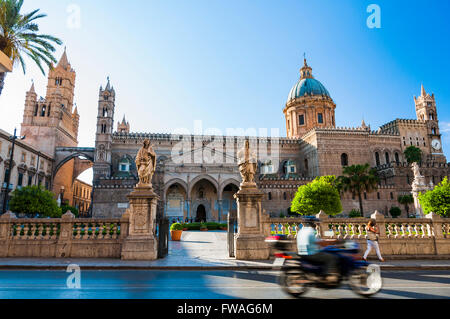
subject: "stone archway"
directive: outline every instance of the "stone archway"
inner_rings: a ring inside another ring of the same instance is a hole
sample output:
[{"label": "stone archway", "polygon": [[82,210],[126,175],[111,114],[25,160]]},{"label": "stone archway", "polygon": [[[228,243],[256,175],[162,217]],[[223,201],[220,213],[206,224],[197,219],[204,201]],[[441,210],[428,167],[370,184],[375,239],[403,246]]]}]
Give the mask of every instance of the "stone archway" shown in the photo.
[{"label": "stone archway", "polygon": [[218,214],[219,210],[218,205],[219,199],[218,186],[216,181],[209,178],[199,178],[190,184],[189,193],[192,207],[191,214],[194,219],[196,216],[197,210],[200,205],[204,206],[206,213],[206,217],[205,221],[213,221],[218,220]]}]

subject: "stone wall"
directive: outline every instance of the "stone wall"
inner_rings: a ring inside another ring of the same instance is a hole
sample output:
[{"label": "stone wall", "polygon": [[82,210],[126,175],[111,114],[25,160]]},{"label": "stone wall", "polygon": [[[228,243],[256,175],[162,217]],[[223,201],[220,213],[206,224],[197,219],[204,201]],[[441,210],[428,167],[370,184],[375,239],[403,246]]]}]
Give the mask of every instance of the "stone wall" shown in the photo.
[{"label": "stone wall", "polygon": [[[381,233],[379,239],[380,248],[382,255],[407,257],[422,256],[450,255],[450,219],[446,218],[442,218],[432,213],[422,219],[390,218],[386,218],[376,211],[371,217],[376,220]],[[319,214],[317,217],[321,219],[316,228],[318,237],[334,239],[344,239],[356,241],[360,244],[363,253],[367,247],[366,238],[366,228],[369,218],[352,218],[348,219],[340,218],[329,218],[324,214]],[[297,232],[302,226],[303,222],[303,218],[267,218],[263,221],[265,236],[269,236],[277,234],[286,234],[292,241],[291,249],[295,252],[296,248],[295,240]],[[332,229],[333,236],[327,237],[325,232]],[[373,250],[370,255],[376,255]]]},{"label": "stone wall", "polygon": [[75,219],[73,215],[69,213],[65,214],[61,219],[17,219],[11,212],[0,216],[0,257],[30,257],[53,258],[120,258],[122,244],[128,233],[128,218],[114,219]]}]

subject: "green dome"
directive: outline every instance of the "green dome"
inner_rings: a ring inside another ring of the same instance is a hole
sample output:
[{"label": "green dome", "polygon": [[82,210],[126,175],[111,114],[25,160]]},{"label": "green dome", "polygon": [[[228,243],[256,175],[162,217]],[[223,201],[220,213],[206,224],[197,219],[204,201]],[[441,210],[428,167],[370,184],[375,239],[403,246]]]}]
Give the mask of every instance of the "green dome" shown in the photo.
[{"label": "green dome", "polygon": [[313,78],[303,78],[298,81],[294,86],[290,92],[288,99],[288,103],[294,99],[302,97],[306,95],[323,96],[331,97],[327,89],[317,80]]}]

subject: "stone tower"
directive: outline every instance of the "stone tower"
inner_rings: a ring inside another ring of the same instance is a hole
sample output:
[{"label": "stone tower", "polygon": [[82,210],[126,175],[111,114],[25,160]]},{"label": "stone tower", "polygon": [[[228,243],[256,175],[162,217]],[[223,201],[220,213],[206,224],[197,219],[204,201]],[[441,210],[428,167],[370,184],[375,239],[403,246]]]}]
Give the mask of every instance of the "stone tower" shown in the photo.
[{"label": "stone tower", "polygon": [[414,97],[417,119],[418,121],[422,121],[426,122],[427,128],[428,139],[427,144],[430,149],[430,157],[428,160],[437,162],[441,162],[446,163],[446,159],[443,153],[441,136],[439,128],[439,123],[435,98],[434,93],[431,95],[427,93],[422,84],[421,89],[421,95],[418,97]]},{"label": "stone tower", "polygon": [[68,61],[66,51],[64,53],[56,67],[49,71],[47,90],[45,98],[39,97],[35,91],[34,83],[26,94],[26,98],[23,119],[21,126],[21,136],[26,135],[26,141],[48,155],[54,156],[56,147],[76,147],[78,144],[77,137],[78,139],[79,116],[77,108],[73,111],[74,102],[73,104],[76,73]]},{"label": "stone tower", "polygon": [[100,86],[99,95],[97,125],[95,146],[96,150],[94,166],[94,180],[98,180],[101,177],[111,177],[111,158],[112,150],[114,117],[115,105],[115,92],[113,87],[112,87],[108,77],[108,82],[106,87],[104,90]]},{"label": "stone tower", "polygon": [[327,90],[319,81],[315,79],[312,73],[312,69],[307,63],[305,58],[304,64],[300,71],[300,79],[290,92],[286,106],[283,111],[286,119],[287,137],[299,138],[314,127],[335,127],[335,110],[336,106]]},{"label": "stone tower", "polygon": [[[45,98],[39,97],[35,90],[34,83],[26,94],[25,106],[21,128],[21,135],[26,137],[26,142],[42,152],[54,157],[56,147],[78,147],[79,114],[76,106],[74,110],[74,94],[76,74],[72,68],[68,60],[66,50],[65,50],[57,66],[49,71],[47,89]],[[72,204],[73,195],[72,184],[75,177],[74,170],[75,160],[71,160],[60,168],[53,180],[53,192],[57,195],[64,191],[64,198],[69,200],[69,204]],[[37,170],[40,171],[48,168],[38,167]]]}]

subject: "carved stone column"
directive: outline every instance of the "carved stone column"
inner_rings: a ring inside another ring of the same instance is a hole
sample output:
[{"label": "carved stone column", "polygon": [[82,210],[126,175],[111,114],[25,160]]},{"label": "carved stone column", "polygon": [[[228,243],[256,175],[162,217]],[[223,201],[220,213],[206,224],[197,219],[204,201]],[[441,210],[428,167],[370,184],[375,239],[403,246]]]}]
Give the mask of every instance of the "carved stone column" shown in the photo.
[{"label": "carved stone column", "polygon": [[122,247],[121,258],[124,260],[157,260],[157,241],[155,238],[155,225],[157,205],[159,198],[154,192],[152,187],[139,187],[138,185],[132,193],[127,196],[130,202],[130,207],[125,214],[127,214],[129,218],[129,223],[128,236],[124,241]]},{"label": "carved stone column", "polygon": [[257,188],[256,185],[251,184],[247,186],[241,185],[240,191],[233,196],[237,201],[238,232],[235,238],[235,255],[237,260],[263,260],[269,258],[269,249],[265,241],[263,222],[262,200],[264,193]]}]

